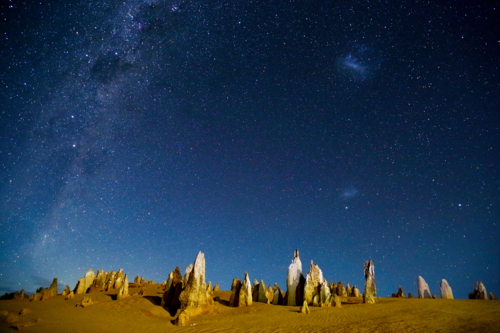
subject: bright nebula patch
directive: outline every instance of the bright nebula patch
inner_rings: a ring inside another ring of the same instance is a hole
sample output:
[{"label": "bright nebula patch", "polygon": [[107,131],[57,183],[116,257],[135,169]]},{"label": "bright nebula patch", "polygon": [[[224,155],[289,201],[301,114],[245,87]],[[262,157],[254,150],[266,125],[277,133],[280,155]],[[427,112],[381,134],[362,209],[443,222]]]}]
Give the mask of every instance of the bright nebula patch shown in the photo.
[{"label": "bright nebula patch", "polygon": [[363,81],[374,75],[378,68],[380,68],[381,58],[378,53],[367,47],[355,47],[349,52],[341,56],[337,60],[337,68],[341,74],[350,79],[353,79],[359,81]]}]

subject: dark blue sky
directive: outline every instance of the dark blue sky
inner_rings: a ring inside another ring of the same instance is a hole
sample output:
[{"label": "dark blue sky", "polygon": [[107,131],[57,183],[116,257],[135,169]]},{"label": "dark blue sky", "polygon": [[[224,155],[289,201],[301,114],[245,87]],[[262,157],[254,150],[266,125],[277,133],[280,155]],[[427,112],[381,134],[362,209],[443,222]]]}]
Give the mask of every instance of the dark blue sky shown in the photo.
[{"label": "dark blue sky", "polygon": [[32,291],[56,278],[72,287],[87,269],[118,270],[162,282],[177,265],[183,271],[201,249],[206,255],[208,279],[228,290],[232,279],[248,271],[250,278],[285,287],[286,271],[298,247],[306,274],[311,259],[320,266],[327,280],[349,282],[363,289],[363,261],[373,259],[379,295],[387,296],[401,287],[416,294],[416,279],[421,274],[438,296],[438,281],[447,278],[456,298],[465,298],[477,279],[498,295],[499,259],[500,119],[498,13],[498,4],[464,6],[451,1],[381,3],[364,1],[183,1],[133,0],[126,2],[52,1],[26,5],[12,1],[1,4],[0,121],[0,293],[21,289]]}]

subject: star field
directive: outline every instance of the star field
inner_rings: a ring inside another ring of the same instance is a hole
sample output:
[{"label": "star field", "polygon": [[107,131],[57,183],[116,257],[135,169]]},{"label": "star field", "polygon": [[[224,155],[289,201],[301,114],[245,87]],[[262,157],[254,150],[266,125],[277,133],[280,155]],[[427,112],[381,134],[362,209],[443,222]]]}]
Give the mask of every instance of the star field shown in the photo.
[{"label": "star field", "polygon": [[53,277],[72,288],[87,269],[119,270],[160,282],[178,265],[182,272],[200,250],[206,254],[207,280],[229,290],[232,279],[249,272],[249,277],[285,287],[286,273],[295,249],[299,248],[306,275],[310,259],[319,265],[326,279],[364,287],[363,261],[373,259],[379,296],[388,296],[400,286],[416,295],[416,279],[420,274],[438,296],[438,281],[447,279],[456,298],[466,298],[477,279],[498,295],[500,249],[497,245],[499,233],[499,73],[498,6],[494,3],[467,6],[441,1],[426,3],[407,1],[397,3],[298,1],[244,1],[240,2],[135,0],[123,2],[55,1],[27,4],[11,1],[1,5],[0,130],[0,293],[48,286]]}]

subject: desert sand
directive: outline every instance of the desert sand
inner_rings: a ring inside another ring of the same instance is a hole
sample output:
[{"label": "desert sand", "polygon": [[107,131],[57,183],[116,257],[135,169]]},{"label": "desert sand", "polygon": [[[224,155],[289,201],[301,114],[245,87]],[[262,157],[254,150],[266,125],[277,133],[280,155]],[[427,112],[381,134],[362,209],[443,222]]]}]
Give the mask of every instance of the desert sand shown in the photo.
[{"label": "desert sand", "polygon": [[[219,296],[220,300],[209,311],[192,318],[186,327],[173,326],[169,312],[159,305],[163,290],[158,284],[148,286],[145,296],[134,295],[121,300],[114,300],[117,290],[76,295],[74,299],[67,301],[59,295],[44,301],[12,300],[0,301],[0,331],[6,332],[18,329],[28,332],[180,332],[188,331],[207,332],[500,332],[500,301],[469,300],[378,298],[378,304],[362,304],[362,298],[343,298],[342,308],[324,307],[310,307],[311,313],[307,315],[300,314],[298,306],[278,306],[254,302],[251,306],[236,308],[227,306],[231,291],[219,291],[214,293],[214,297]],[[93,304],[84,308],[75,306],[85,297],[91,297]],[[130,287],[130,294],[138,292],[139,288]],[[19,314],[23,308],[27,314]]]}]

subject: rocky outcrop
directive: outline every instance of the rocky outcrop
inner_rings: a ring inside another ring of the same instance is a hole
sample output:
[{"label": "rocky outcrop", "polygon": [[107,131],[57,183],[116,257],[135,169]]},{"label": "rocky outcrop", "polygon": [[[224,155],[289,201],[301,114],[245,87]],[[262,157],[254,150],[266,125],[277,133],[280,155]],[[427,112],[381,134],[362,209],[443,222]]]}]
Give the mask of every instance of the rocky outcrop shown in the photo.
[{"label": "rocky outcrop", "polygon": [[189,277],[190,274],[193,269],[193,264],[189,264],[186,268],[185,273],[183,279],[183,284],[186,285],[187,285],[187,284]]},{"label": "rocky outcrop", "polygon": [[238,299],[237,304],[238,307],[249,306],[252,304],[252,288],[250,280],[247,272],[245,272],[245,277],[240,287]]},{"label": "rocky outcrop", "polygon": [[29,298],[30,301],[40,301],[48,299],[57,295],[58,294],[57,285],[57,278],[54,278],[52,283],[50,287],[48,288],[42,288],[39,292],[32,295]]},{"label": "rocky outcrop", "polygon": [[80,302],[76,304],[77,308],[78,306],[85,307],[92,305],[93,303],[90,297],[84,297]]},{"label": "rocky outcrop", "polygon": [[401,298],[405,298],[405,296],[403,288],[400,285],[398,288],[398,293],[397,291],[396,297]]},{"label": "rocky outcrop", "polygon": [[327,282],[326,279],[323,279],[323,283],[322,283],[320,291],[321,295],[320,300],[321,304],[329,304],[331,300],[331,292]]},{"label": "rocky outcrop", "polygon": [[181,312],[173,322],[174,325],[179,326],[186,326],[188,323],[190,318],[189,317],[186,312]]},{"label": "rocky outcrop", "polygon": [[265,293],[266,297],[266,300],[267,304],[272,304],[274,296],[274,290],[272,286],[268,286]]},{"label": "rocky outcrop", "polygon": [[123,269],[120,269],[116,275],[115,280],[113,287],[113,289],[120,289],[124,281],[124,276]]},{"label": "rocky outcrop", "polygon": [[210,281],[209,280],[206,291],[207,305],[211,306],[212,304],[213,306],[213,294],[212,285]]},{"label": "rocky outcrop", "polygon": [[91,269],[89,269],[83,278],[79,280],[74,290],[75,295],[76,294],[83,294],[87,293],[87,292],[92,285],[94,281],[95,277],[94,271]]},{"label": "rocky outcrop", "polygon": [[117,300],[120,300],[125,298],[129,296],[128,289],[129,284],[127,275],[125,275],[124,280],[118,292],[117,296]]},{"label": "rocky outcrop", "polygon": [[353,296],[351,297],[361,297],[361,295],[359,289],[355,286],[353,286],[352,289],[352,294]]},{"label": "rocky outcrop", "polygon": [[481,281],[476,281],[474,291],[470,293],[469,294],[469,299],[477,299],[488,300],[488,295],[486,289]]},{"label": "rocky outcrop", "polygon": [[41,300],[45,300],[55,296],[58,294],[57,282],[57,278],[54,278],[52,283],[50,287],[47,289],[42,290],[41,293],[42,293]]},{"label": "rocky outcrop", "polygon": [[220,290],[219,284],[216,284],[213,289],[214,292],[216,292]]},{"label": "rocky outcrop", "polygon": [[304,301],[307,301],[308,305],[313,304],[314,296],[320,294],[321,285],[323,284],[324,280],[322,272],[318,265],[314,264],[312,260],[311,261],[310,269],[305,281],[304,294]]},{"label": "rocky outcrop", "polygon": [[109,271],[111,272],[108,272],[106,279],[105,287],[105,291],[109,291],[113,289],[115,282],[116,277],[116,273],[113,271]]},{"label": "rocky outcrop", "polygon": [[304,300],[303,304],[300,308],[299,313],[304,314],[309,314],[310,312],[308,305],[306,300]]},{"label": "rocky outcrop", "polygon": [[294,253],[294,258],[288,269],[287,280],[287,305],[291,306],[295,306],[302,303],[303,299],[303,288],[304,278],[302,274],[302,264],[299,255],[298,249],[296,249]]},{"label": "rocky outcrop", "polygon": [[26,294],[25,296],[25,292],[24,289],[22,289],[18,292],[14,292],[12,295],[12,299],[23,299],[28,298]]},{"label": "rocky outcrop", "polygon": [[490,300],[497,300],[497,299],[496,295],[492,292],[489,293]]},{"label": "rocky outcrop", "polygon": [[106,281],[107,277],[107,273],[106,273],[102,270],[98,270],[94,280],[91,286],[90,287],[89,292],[95,292],[104,290],[105,288]]},{"label": "rocky outcrop", "polygon": [[454,299],[453,295],[452,290],[447,281],[448,280],[442,279],[440,283],[440,287],[441,297],[443,299]]},{"label": "rocky outcrop", "polygon": [[169,279],[166,286],[171,285],[165,292],[162,298],[163,302],[162,303],[165,308],[168,308],[171,315],[175,315],[175,314],[180,307],[179,297],[182,291],[183,287],[182,280],[182,276],[180,272],[179,267],[177,267],[169,274]]},{"label": "rocky outcrop", "polygon": [[330,303],[332,307],[341,307],[341,299],[334,293],[332,293],[331,301]]},{"label": "rocky outcrop", "polygon": [[141,278],[140,276],[136,276],[134,280],[133,284],[138,287],[139,286],[141,285]]},{"label": "rocky outcrop", "polygon": [[364,267],[365,283],[365,288],[363,294],[363,303],[370,304],[375,304],[376,302],[376,286],[374,281],[375,279],[374,263],[370,260],[366,260]]},{"label": "rocky outcrop", "polygon": [[272,304],[275,305],[284,305],[284,295],[282,290],[278,287],[274,290],[274,294]]},{"label": "rocky outcrop", "polygon": [[180,303],[180,312],[191,317],[197,315],[202,312],[204,307],[208,306],[207,295],[207,287],[205,281],[205,259],[204,255],[200,250],[195,260],[192,271],[190,273],[187,283],[184,288],[179,297]]},{"label": "rocky outcrop", "polygon": [[408,298],[413,298],[413,297],[412,293],[408,293]]},{"label": "rocky outcrop", "polygon": [[337,286],[335,282],[331,282],[329,285],[330,290],[332,294],[335,293],[336,295]]},{"label": "rocky outcrop", "polygon": [[265,284],[263,280],[261,280],[260,284],[259,282],[258,296],[258,300],[256,301],[263,303],[267,303],[266,290],[266,288]]},{"label": "rocky outcrop", "polygon": [[74,293],[75,292],[71,291],[70,292],[67,296],[66,294],[65,300],[70,300],[74,298]]},{"label": "rocky outcrop", "polygon": [[254,302],[258,302],[259,294],[259,283],[255,278],[252,288],[252,298]]},{"label": "rocky outcrop", "polygon": [[69,295],[70,291],[71,292],[69,285],[68,286],[67,284],[65,289],[61,294],[62,296],[66,296]]},{"label": "rocky outcrop", "polygon": [[347,292],[342,282],[340,281],[339,281],[336,286],[336,294],[340,297],[348,297]]},{"label": "rocky outcrop", "polygon": [[[229,301],[229,306],[234,307],[238,307],[239,301],[240,291],[242,284],[240,280],[236,278],[232,280],[231,291],[231,295]],[[245,278],[248,276],[246,272],[245,274]]]},{"label": "rocky outcrop", "polygon": [[431,298],[432,296],[428,285],[425,281],[421,276],[419,276],[417,281],[418,295],[419,298]]},{"label": "rocky outcrop", "polygon": [[171,287],[172,286],[173,272],[171,272],[168,277],[166,283],[165,287],[164,288],[165,291],[168,291]]}]

